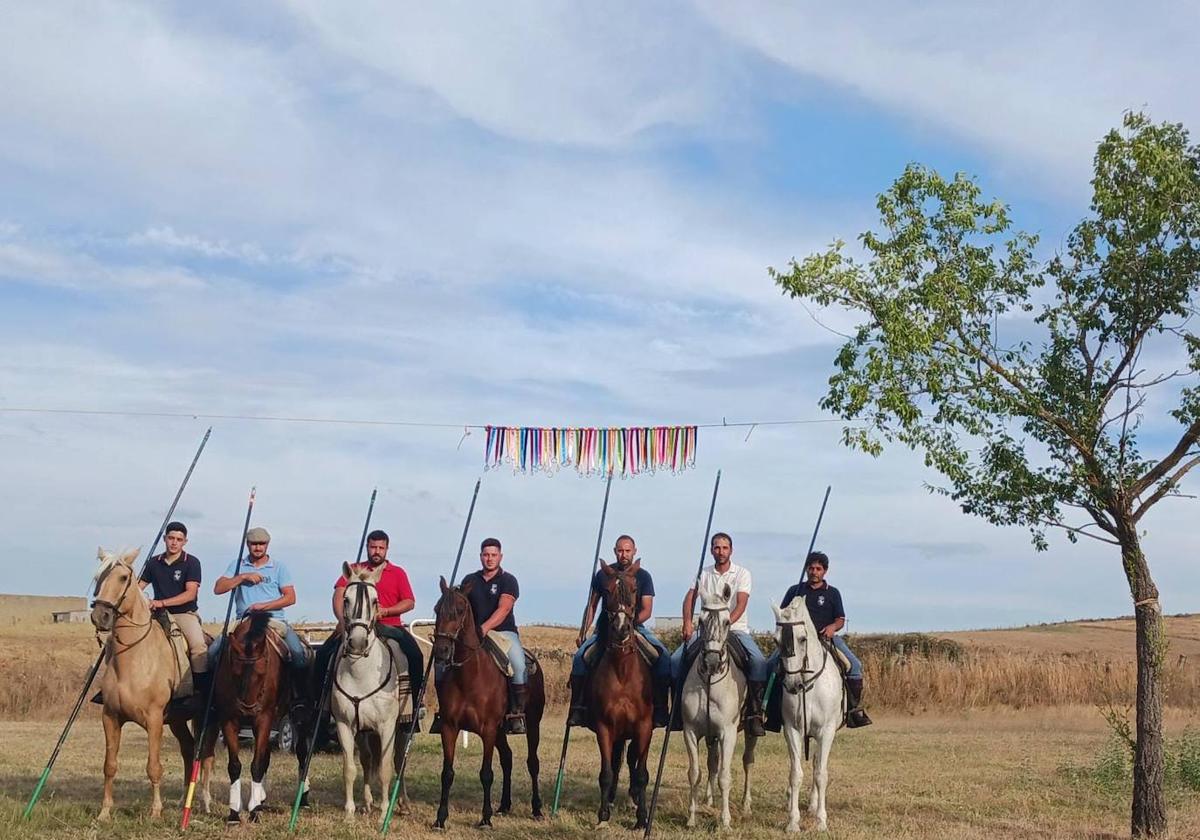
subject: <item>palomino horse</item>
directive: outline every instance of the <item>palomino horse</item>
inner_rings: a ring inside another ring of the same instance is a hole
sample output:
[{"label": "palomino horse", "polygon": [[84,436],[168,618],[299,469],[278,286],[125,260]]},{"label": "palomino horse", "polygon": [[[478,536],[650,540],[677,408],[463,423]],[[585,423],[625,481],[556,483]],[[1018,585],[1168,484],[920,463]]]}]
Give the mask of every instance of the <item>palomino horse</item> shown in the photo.
[{"label": "palomino horse", "polygon": [[782,707],[783,729],[790,753],[789,812],[788,833],[800,830],[799,794],[803,779],[803,762],[807,754],[808,738],[816,738],[818,748],[813,756],[813,781],[808,812],[816,819],[818,831],[827,830],[826,795],[828,779],[828,760],[836,733],[844,718],[844,689],[838,666],[827,646],[821,643],[803,598],[796,598],[785,609],[775,608],[783,686]]},{"label": "palomino horse", "polygon": [[[186,777],[192,757],[194,742],[186,717],[165,717],[165,708],[188,673],[182,668],[167,634],[151,614],[146,600],[138,589],[132,564],[140,552],[135,550],[118,555],[99,549],[91,620],[97,630],[109,634],[104,650],[106,669],[101,681],[103,700],[103,725],[106,744],[103,799],[98,819],[110,820],[123,724],[133,721],[147,731],[148,740],[147,774],[151,785],[151,817],[159,817],[162,809],[161,792],[162,765],[160,759],[164,719],[178,740]],[[203,807],[208,811],[209,799],[203,798]],[[206,773],[211,767],[211,761],[204,766]]]},{"label": "palomino horse", "polygon": [[[270,733],[277,720],[287,713],[291,694],[289,673],[282,644],[269,628],[271,614],[257,611],[241,621],[225,641],[230,649],[222,654],[214,677],[213,704],[214,726],[206,737],[205,756],[212,756],[219,725],[223,733],[228,755],[228,774],[230,779],[228,824],[239,824],[242,806],[240,746],[238,733],[243,721],[249,721],[253,734],[253,755],[251,765],[251,791],[247,808],[252,822],[259,822],[266,796],[264,781],[270,761]],[[301,734],[296,739],[297,756],[303,768],[308,739]]]},{"label": "palomino horse", "polygon": [[603,827],[610,818],[622,757],[628,741],[628,760],[630,776],[629,794],[636,807],[635,829],[644,828],[647,816],[645,791],[648,780],[647,758],[653,732],[652,674],[649,666],[640,654],[635,624],[640,604],[637,595],[636,576],[640,566],[640,559],[622,571],[615,565],[601,564],[605,576],[604,607],[607,626],[604,653],[589,680],[586,696],[600,753],[601,768],[599,777],[600,797],[598,824]]},{"label": "palomino horse", "polygon": [[[711,805],[714,779],[718,782],[721,799],[721,824],[725,829],[731,826],[730,806],[731,770],[741,712],[746,697],[747,685],[742,670],[731,663],[727,645],[730,629],[729,592],[728,587],[720,597],[702,598],[702,615],[700,621],[703,650],[685,679],[681,698],[684,739],[689,759],[690,798],[687,825],[694,828],[700,789],[699,738],[706,739],[708,758],[707,802]],[[742,760],[744,773],[742,812],[748,815],[751,805],[750,780],[757,738],[747,732]]]},{"label": "palomino horse", "polygon": [[[344,610],[346,635],[333,677],[332,711],[344,758],[345,812],[348,819],[355,815],[354,786],[356,775],[355,753],[356,745],[363,765],[365,810],[369,813],[373,803],[371,784],[377,784],[381,800],[386,799],[396,759],[403,751],[408,729],[397,724],[401,708],[401,675],[407,675],[407,661],[395,640],[380,640],[375,628],[379,607],[377,584],[384,568],[352,570],[345,562],[342,573],[348,582],[344,592]],[[402,779],[400,804],[408,801]],[[401,740],[397,750],[397,731]]]},{"label": "palomino horse", "polygon": [[[502,727],[507,704],[507,686],[505,677],[489,652],[485,650],[466,593],[470,585],[452,588],[440,578],[441,596],[435,607],[435,627],[433,653],[436,663],[445,670],[437,684],[443,755],[440,802],[433,828],[444,829],[448,813],[449,794],[455,775],[453,768],[457,737],[460,729],[476,733],[482,741],[483,755],[479,776],[483,790],[483,807],[479,827],[491,826],[493,812],[491,798],[493,749],[499,750],[502,773],[502,790],[498,815],[508,814],[511,809],[512,752]],[[526,711],[527,765],[532,784],[532,813],[535,819],[542,819],[542,803],[539,786],[539,759],[540,725],[545,703],[544,678],[540,669],[530,669]]]}]

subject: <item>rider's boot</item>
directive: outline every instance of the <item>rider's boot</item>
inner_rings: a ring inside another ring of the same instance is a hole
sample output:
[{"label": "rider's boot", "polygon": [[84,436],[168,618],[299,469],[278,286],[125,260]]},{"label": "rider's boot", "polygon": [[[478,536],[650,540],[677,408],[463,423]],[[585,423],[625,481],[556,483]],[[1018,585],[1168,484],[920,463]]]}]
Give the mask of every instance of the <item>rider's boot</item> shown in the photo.
[{"label": "rider's boot", "polygon": [[567,726],[587,726],[587,710],[584,695],[586,676],[571,674],[569,678],[569,683],[571,696],[567,721]]},{"label": "rider's boot", "polygon": [[91,703],[99,705],[103,705],[103,698],[102,691],[97,691],[90,700]]},{"label": "rider's boot", "polygon": [[672,683],[670,677],[660,677],[656,676],[654,680],[653,697],[653,727],[669,727],[671,718],[669,704],[669,696]]},{"label": "rider's boot", "polygon": [[505,718],[505,730],[507,734],[517,735],[526,733],[525,708],[527,697],[527,685],[509,685],[509,708]]},{"label": "rider's boot", "polygon": [[846,684],[848,695],[846,722],[847,728],[858,728],[870,725],[872,722],[864,710],[860,707],[863,688],[863,681],[861,677],[856,679],[847,679]]},{"label": "rider's boot", "polygon": [[761,737],[766,735],[762,720],[763,700],[765,692],[766,684],[760,681],[751,681],[748,686],[748,693],[743,720],[743,727],[746,734]]},{"label": "rider's boot", "polygon": [[434,716],[429,729],[429,734],[440,734],[442,731],[442,722],[440,716],[440,712],[435,712]]}]

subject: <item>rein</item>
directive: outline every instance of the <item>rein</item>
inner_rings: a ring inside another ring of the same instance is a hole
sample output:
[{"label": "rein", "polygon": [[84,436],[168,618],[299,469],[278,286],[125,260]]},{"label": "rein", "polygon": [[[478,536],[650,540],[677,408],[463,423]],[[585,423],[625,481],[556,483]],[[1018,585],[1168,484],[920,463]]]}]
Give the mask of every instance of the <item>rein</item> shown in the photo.
[{"label": "rein", "polygon": [[[440,662],[445,668],[460,668],[470,660],[477,657],[482,649],[482,644],[470,644],[460,637],[468,620],[474,621],[468,604],[467,609],[455,617],[460,617],[458,625],[453,634],[438,629],[436,624],[433,636],[435,641],[441,640],[450,642],[455,652],[461,647],[469,651],[469,655],[456,662],[452,653],[449,662]],[[461,594],[458,589],[450,590],[454,596],[466,600],[466,596]]]},{"label": "rein", "polygon": [[[616,593],[607,593],[605,611],[607,623],[606,642],[607,649],[626,654],[636,650],[636,640],[634,636],[637,629],[633,629],[636,617],[633,612],[637,605],[629,606],[623,601],[628,598],[628,591],[624,579],[618,576],[615,580]],[[613,632],[616,616],[625,615],[629,620],[631,631],[625,639],[617,641]],[[609,602],[615,598],[616,606],[610,606]]]}]

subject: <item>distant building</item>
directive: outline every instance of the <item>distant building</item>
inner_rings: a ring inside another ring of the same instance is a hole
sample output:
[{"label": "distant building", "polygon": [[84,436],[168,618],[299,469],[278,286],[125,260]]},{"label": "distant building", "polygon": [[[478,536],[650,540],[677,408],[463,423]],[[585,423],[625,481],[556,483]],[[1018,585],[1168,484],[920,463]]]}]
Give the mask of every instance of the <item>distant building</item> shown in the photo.
[{"label": "distant building", "polygon": [[89,612],[85,609],[77,610],[55,611],[51,613],[53,623],[81,623],[89,621]]},{"label": "distant building", "polygon": [[682,631],[682,618],[673,616],[658,616],[653,618],[653,625],[656,632]]}]

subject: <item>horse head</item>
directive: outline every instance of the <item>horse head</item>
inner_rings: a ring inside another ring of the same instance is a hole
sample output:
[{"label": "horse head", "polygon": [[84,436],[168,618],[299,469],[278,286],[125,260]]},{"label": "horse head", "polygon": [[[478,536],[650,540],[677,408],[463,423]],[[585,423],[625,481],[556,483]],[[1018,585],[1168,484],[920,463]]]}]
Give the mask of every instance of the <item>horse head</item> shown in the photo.
[{"label": "horse head", "polygon": [[98,547],[99,566],[93,577],[94,585],[91,620],[98,631],[107,632],[113,630],[118,615],[129,615],[137,601],[129,595],[134,591],[135,573],[132,564],[139,554],[140,548],[117,554]]},{"label": "horse head", "polygon": [[267,691],[271,673],[272,649],[266,638],[271,615],[265,612],[255,612],[237,626],[229,638],[230,651],[229,664],[232,683],[235,688],[239,712],[245,715],[255,714],[264,707],[263,699]]},{"label": "horse head", "polygon": [[730,630],[730,619],[729,600],[732,594],[730,585],[726,584],[721,593],[702,594],[700,623],[703,645],[703,660],[706,671],[711,674],[717,672],[722,668],[726,654],[726,644]]},{"label": "horse head", "polygon": [[613,645],[625,645],[631,638],[635,628],[639,608],[636,578],[640,565],[640,558],[623,570],[618,565],[601,562],[602,572],[605,576],[604,595],[604,606],[607,623],[608,642]]},{"label": "horse head", "polygon": [[435,606],[435,623],[433,653],[436,662],[445,665],[452,664],[456,644],[465,633],[468,638],[474,633],[474,622],[473,613],[467,595],[472,585],[470,582],[458,587],[449,586],[444,577],[440,577],[439,583],[442,594]]},{"label": "horse head", "polygon": [[366,655],[376,636],[375,625],[379,610],[377,585],[383,571],[383,567],[351,569],[348,563],[343,563],[343,575],[348,582],[343,594],[343,619],[346,630],[346,655],[358,657]]},{"label": "horse head", "polygon": [[780,666],[783,673],[783,687],[793,694],[803,687],[804,673],[808,668],[808,639],[816,637],[815,628],[812,624],[804,599],[796,598],[785,609],[772,605],[776,618],[776,638],[780,656]]}]

